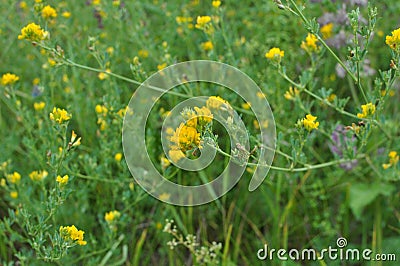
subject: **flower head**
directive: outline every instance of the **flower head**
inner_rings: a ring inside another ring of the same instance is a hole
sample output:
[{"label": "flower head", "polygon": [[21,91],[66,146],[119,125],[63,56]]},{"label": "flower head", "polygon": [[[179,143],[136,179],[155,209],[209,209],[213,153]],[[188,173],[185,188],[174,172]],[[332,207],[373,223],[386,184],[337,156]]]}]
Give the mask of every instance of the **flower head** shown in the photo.
[{"label": "flower head", "polygon": [[42,102],[35,102],[34,104],[34,108],[36,111],[40,111],[44,109],[45,105],[46,105],[45,102],[41,101]]},{"label": "flower head", "polygon": [[317,117],[310,114],[307,114],[306,117],[301,120],[301,124],[305,127],[304,128],[310,132],[314,129],[318,129],[319,124],[320,123],[316,121],[317,119]]},{"label": "flower head", "polygon": [[70,120],[72,116],[72,115],[68,113],[65,109],[62,109],[54,107],[52,113],[49,114],[50,119],[60,124],[64,123],[66,121]]},{"label": "flower head", "polygon": [[219,109],[224,105],[228,103],[225,100],[218,96],[210,96],[206,102],[206,104],[207,108],[212,109],[218,110]]},{"label": "flower head", "polygon": [[112,222],[120,217],[120,212],[116,210],[108,212],[105,215],[104,219],[105,219],[107,223],[111,223]]},{"label": "flower head", "polygon": [[115,161],[120,162],[122,158],[122,153],[116,153],[114,157]]},{"label": "flower head", "polygon": [[286,91],[284,95],[285,99],[290,100],[294,100],[299,94],[300,93],[298,89],[291,86],[288,91]]},{"label": "flower head", "polygon": [[7,74],[3,74],[1,78],[1,84],[5,86],[13,84],[19,80],[19,77],[17,75],[9,73],[5,73]]},{"label": "flower head", "polygon": [[279,48],[274,47],[270,49],[265,55],[266,58],[277,62],[280,62],[282,57],[284,57],[284,51]]},{"label": "flower head", "polygon": [[397,152],[395,151],[390,151],[388,155],[389,159],[389,163],[386,163],[381,166],[385,169],[385,170],[393,166],[393,167],[396,166],[399,161],[399,156]]},{"label": "flower head", "polygon": [[62,186],[66,185],[68,183],[69,177],[68,175],[64,175],[62,178],[59,174],[56,178],[56,183],[57,181],[59,185]]},{"label": "flower head", "polygon": [[376,109],[375,105],[371,103],[367,103],[367,104],[361,106],[362,112],[363,113],[358,113],[357,116],[359,118],[366,118],[372,116],[374,114]]},{"label": "flower head", "polygon": [[88,243],[82,239],[84,239],[84,234],[85,232],[81,230],[79,230],[73,225],[71,226],[60,226],[59,231],[61,236],[64,240],[74,242],[79,245],[85,245]]},{"label": "flower head", "polygon": [[196,26],[194,27],[198,28],[202,28],[206,25],[211,22],[211,17],[209,16],[198,16],[196,22]]},{"label": "flower head", "polygon": [[221,1],[217,0],[216,1],[212,1],[212,5],[214,8],[218,8],[221,4]]},{"label": "flower head", "polygon": [[29,176],[32,181],[41,181],[45,178],[47,177],[48,173],[47,171],[34,171],[30,173]]},{"label": "flower head", "polygon": [[176,146],[184,151],[190,150],[191,149],[199,145],[200,143],[200,133],[197,132],[196,128],[188,126],[183,123],[181,123],[174,133],[173,136],[170,137],[170,141],[175,145],[172,146]]},{"label": "flower head", "polygon": [[177,149],[171,149],[173,150],[169,150],[168,154],[171,160],[176,163],[177,162],[182,159],[186,157],[184,153],[181,150]]},{"label": "flower head", "polygon": [[323,39],[328,39],[332,36],[333,32],[333,25],[334,27],[333,23],[329,22],[331,23],[328,23],[321,27],[320,30]]},{"label": "flower head", "polygon": [[25,39],[34,42],[38,42],[44,39],[46,39],[45,38],[47,34],[40,26],[34,23],[31,23],[21,29],[21,33],[18,37],[19,40]]},{"label": "flower head", "polygon": [[20,179],[21,179],[21,175],[17,172],[15,172],[11,174],[8,174],[6,177],[8,181],[9,182],[14,184],[19,183]]},{"label": "flower head", "polygon": [[201,127],[202,127],[208,124],[212,121],[213,117],[213,115],[210,110],[210,109],[204,106],[202,108],[196,107],[194,107],[194,109],[196,112],[198,123]]},{"label": "flower head", "polygon": [[317,43],[318,41],[317,37],[313,34],[311,34],[309,33],[306,38],[306,40],[301,43],[301,48],[308,52],[310,52],[317,51],[318,49]]},{"label": "flower head", "polygon": [[49,5],[48,5],[44,7],[41,12],[44,19],[48,19],[55,18],[57,17],[57,13],[55,9]]},{"label": "flower head", "polygon": [[396,29],[397,30],[392,31],[391,36],[386,36],[386,44],[389,45],[390,48],[396,51],[400,50],[399,49],[400,39],[400,28]]},{"label": "flower head", "polygon": [[204,51],[211,51],[213,48],[213,43],[210,41],[205,42],[201,43],[201,46]]}]

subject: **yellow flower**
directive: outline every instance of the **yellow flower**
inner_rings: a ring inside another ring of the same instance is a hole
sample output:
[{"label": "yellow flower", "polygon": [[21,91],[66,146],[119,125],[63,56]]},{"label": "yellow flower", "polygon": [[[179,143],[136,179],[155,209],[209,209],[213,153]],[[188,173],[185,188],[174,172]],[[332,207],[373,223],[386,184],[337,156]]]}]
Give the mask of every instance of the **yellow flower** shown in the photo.
[{"label": "yellow flower", "polygon": [[160,160],[162,169],[164,170],[170,165],[170,161],[164,156],[162,156]]},{"label": "yellow flower", "polygon": [[40,78],[34,78],[32,82],[33,85],[38,85],[40,82]]},{"label": "yellow flower", "polygon": [[362,113],[358,113],[357,116],[359,118],[366,118],[372,116],[375,112],[376,108],[374,104],[370,103],[368,103],[366,104],[361,106],[362,110]]},{"label": "yellow flower", "polygon": [[34,23],[31,23],[21,29],[21,33],[18,37],[19,40],[25,39],[34,42],[38,42],[44,39],[46,39],[45,38],[47,34],[40,26]]},{"label": "yellow flower", "polygon": [[288,100],[294,100],[299,94],[300,93],[298,89],[291,86],[288,91],[285,92],[284,97]]},{"label": "yellow flower", "polygon": [[56,183],[57,181],[59,185],[62,186],[66,185],[68,183],[69,177],[68,175],[64,175],[62,178],[59,174],[56,178]]},{"label": "yellow flower", "polygon": [[113,0],[112,5],[115,6],[120,6],[120,0]]},{"label": "yellow flower", "polygon": [[194,107],[197,116],[198,124],[203,127],[204,126],[211,122],[213,118],[213,114],[211,113],[210,109],[204,106],[202,108],[196,107]]},{"label": "yellow flower", "polygon": [[256,94],[259,99],[265,99],[266,97],[264,93],[262,92],[257,92],[257,94]]},{"label": "yellow flower", "polygon": [[46,105],[45,102],[41,101],[42,102],[35,102],[34,104],[34,108],[36,111],[40,111],[44,109],[45,105]]},{"label": "yellow flower", "polygon": [[21,175],[17,172],[15,172],[11,174],[8,174],[6,177],[8,181],[9,182],[14,184],[19,183],[20,179],[21,179]]},{"label": "yellow flower", "polygon": [[62,238],[67,241],[77,241],[75,242],[79,245],[85,245],[88,243],[82,239],[84,239],[84,234],[85,232],[81,230],[79,230],[73,225],[71,226],[60,226],[59,231]]},{"label": "yellow flower", "polygon": [[193,110],[189,108],[185,108],[181,113],[182,117],[186,120],[186,126],[192,127],[195,128],[197,127],[197,118],[196,114]]},{"label": "yellow flower", "polygon": [[106,222],[109,223],[113,222],[114,220],[119,218],[120,216],[120,212],[116,210],[112,211],[106,213],[104,219],[105,217]]},{"label": "yellow flower", "polygon": [[251,108],[251,103],[247,102],[248,103],[242,103],[241,105],[243,109],[248,110]]},{"label": "yellow flower", "polygon": [[34,171],[30,173],[29,176],[32,181],[42,181],[46,176],[47,178],[48,173],[47,171]]},{"label": "yellow flower", "polygon": [[386,44],[389,45],[390,48],[394,50],[398,50],[398,46],[400,43],[400,28],[396,29],[397,30],[392,31],[391,36],[386,36]]},{"label": "yellow flower", "polygon": [[52,113],[49,114],[49,116],[51,120],[56,122],[60,124],[64,123],[66,121],[70,120],[72,116],[72,115],[68,113],[65,109],[62,109],[54,107]]},{"label": "yellow flower", "polygon": [[0,185],[1,187],[5,187],[6,185],[6,181],[3,177],[0,181]]},{"label": "yellow flower", "polygon": [[114,157],[115,161],[120,162],[122,158],[122,153],[116,153]]},{"label": "yellow flower", "polygon": [[265,55],[266,58],[277,62],[279,62],[282,60],[280,59],[284,57],[284,51],[279,49],[279,48],[274,47],[270,49]]},{"label": "yellow flower", "polygon": [[164,69],[167,65],[167,63],[161,63],[163,64],[159,64],[157,67],[158,70],[160,70]]},{"label": "yellow flower", "polygon": [[27,3],[25,1],[21,1],[19,4],[19,7],[22,9],[26,9],[27,7]]},{"label": "yellow flower", "polygon": [[333,33],[333,25],[334,27],[333,23],[329,23],[327,24],[326,24],[320,28],[320,33],[321,31],[322,37],[323,39],[327,39],[331,37]]},{"label": "yellow flower", "polygon": [[57,17],[57,13],[55,9],[49,5],[45,6],[42,10],[42,17],[45,19],[55,18]]},{"label": "yellow flower", "polygon": [[107,79],[109,76],[107,73],[111,73],[111,70],[110,69],[106,69],[105,72],[102,72],[98,74],[98,78],[101,80]]},{"label": "yellow flower", "polygon": [[199,29],[203,29],[207,24],[211,22],[211,17],[209,16],[198,16],[197,18],[195,27]]},{"label": "yellow flower", "polygon": [[67,11],[65,11],[60,15],[65,18],[70,18],[71,16],[71,12]]},{"label": "yellow flower", "polygon": [[305,51],[312,52],[318,50],[318,47],[316,43],[318,42],[318,40],[316,36],[312,34],[309,33],[306,38],[306,41],[301,43],[301,48],[305,50]]},{"label": "yellow flower", "polygon": [[101,4],[101,0],[92,0],[92,5],[100,5]]},{"label": "yellow flower", "polygon": [[205,42],[201,43],[201,46],[204,51],[209,51],[213,49],[213,43],[210,41]]},{"label": "yellow flower", "polygon": [[14,199],[18,198],[18,192],[16,191],[11,191],[10,193],[10,197]]},{"label": "yellow flower", "polygon": [[390,151],[388,155],[389,159],[389,163],[385,164],[382,165],[382,166],[385,170],[389,168],[389,167],[396,166],[399,161],[399,156],[397,152],[395,151]]},{"label": "yellow flower", "polygon": [[95,110],[97,114],[101,114],[106,115],[108,112],[107,106],[106,108],[104,105],[96,105]]},{"label": "yellow flower", "polygon": [[171,160],[176,163],[177,162],[183,158],[185,158],[186,157],[184,153],[180,150],[172,149],[174,150],[169,150],[168,154]]},{"label": "yellow flower", "polygon": [[317,117],[310,115],[312,114],[307,114],[306,117],[301,120],[301,122],[305,129],[309,131],[310,132],[314,129],[318,129],[319,123],[320,122],[316,122]]},{"label": "yellow flower", "polygon": [[336,94],[332,94],[334,93],[330,94],[326,99],[328,100],[326,101],[333,102],[336,98],[337,97]]},{"label": "yellow flower", "polygon": [[162,193],[159,195],[159,199],[163,201],[168,200],[170,198],[170,194],[168,193],[164,193],[166,192]]},{"label": "yellow flower", "polygon": [[181,123],[174,133],[172,137],[171,135],[170,141],[174,143],[177,147],[181,148],[184,151],[188,150],[200,144],[200,133],[197,132],[196,128],[187,126],[183,123]]},{"label": "yellow flower", "polygon": [[138,56],[141,58],[146,58],[150,55],[149,54],[148,50],[142,49],[138,51]]},{"label": "yellow flower", "polygon": [[218,8],[221,4],[221,1],[212,1],[212,5],[214,8]]},{"label": "yellow flower", "polygon": [[3,74],[1,78],[1,84],[5,86],[13,84],[20,79],[19,78],[17,75],[9,73],[5,73],[7,74]]},{"label": "yellow flower", "polygon": [[228,104],[227,103],[225,100],[218,96],[210,96],[206,102],[206,104],[207,108],[214,109],[220,109],[222,105]]}]

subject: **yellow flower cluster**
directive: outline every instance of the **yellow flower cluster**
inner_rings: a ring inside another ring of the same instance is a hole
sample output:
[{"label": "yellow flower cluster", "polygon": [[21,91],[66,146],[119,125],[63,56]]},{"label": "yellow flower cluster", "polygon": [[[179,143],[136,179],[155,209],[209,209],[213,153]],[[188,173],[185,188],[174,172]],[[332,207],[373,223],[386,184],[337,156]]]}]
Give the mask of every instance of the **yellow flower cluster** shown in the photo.
[{"label": "yellow flower cluster", "polygon": [[46,103],[42,101],[40,102],[35,102],[34,104],[34,108],[36,111],[40,111],[44,109],[46,104],[44,104]]},{"label": "yellow flower cluster", "polygon": [[97,123],[100,127],[100,130],[103,131],[107,128],[107,123],[105,119],[105,116],[106,118],[108,112],[108,108],[106,106],[102,105],[96,105],[95,110],[95,111],[98,115],[98,118]]},{"label": "yellow flower cluster", "polygon": [[6,177],[8,181],[9,182],[13,184],[19,183],[20,179],[21,179],[21,175],[17,172],[15,172],[11,174],[8,174]]},{"label": "yellow flower cluster", "polygon": [[181,114],[183,118],[185,118],[186,122],[181,124],[175,131],[171,129],[166,133],[170,135],[169,139],[171,143],[170,149],[168,153],[172,161],[176,162],[185,157],[184,151],[185,152],[192,149],[197,147],[201,149],[200,142],[200,138],[202,130],[212,121],[213,115],[208,107],[205,106],[201,107],[194,107],[194,110],[190,109],[184,109]]},{"label": "yellow flower cluster", "polygon": [[227,102],[225,100],[218,96],[210,96],[206,102],[206,104],[207,108],[216,110],[220,109],[223,105],[227,105]]},{"label": "yellow flower cluster", "polygon": [[204,28],[207,24],[211,22],[211,17],[209,16],[198,16],[197,18],[195,27],[199,29],[200,29]]},{"label": "yellow flower cluster", "polygon": [[372,116],[375,112],[376,108],[374,104],[370,103],[368,103],[366,104],[361,106],[362,110],[362,113],[358,113],[357,116],[359,118],[366,118]]},{"label": "yellow flower cluster", "polygon": [[59,185],[62,186],[63,186],[67,184],[69,180],[69,176],[68,175],[64,175],[62,178],[59,174],[56,178],[56,183],[57,181]]},{"label": "yellow flower cluster", "polygon": [[397,30],[392,31],[391,36],[386,36],[386,44],[389,45],[390,48],[394,50],[398,50],[399,49],[400,39],[400,28],[396,29]]},{"label": "yellow flower cluster", "polygon": [[34,171],[30,173],[29,176],[32,181],[41,181],[48,176],[48,172],[46,171]]},{"label": "yellow flower cluster", "polygon": [[114,157],[115,161],[120,162],[122,158],[122,153],[116,153]]},{"label": "yellow flower cluster", "polygon": [[106,213],[104,218],[107,223],[111,223],[112,222],[120,217],[120,212],[116,210],[112,211]]},{"label": "yellow flower cluster", "polygon": [[41,12],[44,19],[48,19],[55,18],[57,17],[57,13],[55,9],[49,5],[48,5],[44,7]]},{"label": "yellow flower cluster", "polygon": [[270,49],[265,55],[266,58],[277,62],[279,63],[284,56],[284,51],[279,48],[274,47]]},{"label": "yellow flower cluster", "polygon": [[286,91],[284,95],[285,99],[290,100],[294,100],[299,94],[300,93],[298,89],[296,88],[290,87],[288,91]]},{"label": "yellow flower cluster", "polygon": [[7,74],[3,74],[1,78],[1,84],[4,86],[10,85],[15,83],[15,82],[19,80],[19,77],[17,75],[9,73],[5,73]]},{"label": "yellow flower cluster", "polygon": [[216,1],[212,1],[212,5],[214,8],[218,8],[221,4],[221,1],[217,0]]},{"label": "yellow flower cluster", "polygon": [[204,51],[211,51],[213,48],[213,43],[210,41],[205,42],[201,43],[201,46]]},{"label": "yellow flower cluster", "polygon": [[198,16],[196,20],[196,23],[195,28],[199,29],[204,31],[205,33],[210,34],[213,32],[213,28],[212,23],[211,24],[212,18],[209,16]]},{"label": "yellow flower cluster", "polygon": [[34,23],[31,23],[21,29],[21,33],[18,37],[19,40],[25,39],[34,42],[38,42],[44,39],[46,39],[45,38],[47,34],[40,26]]},{"label": "yellow flower cluster", "polygon": [[306,117],[301,120],[301,124],[305,127],[304,128],[310,132],[314,129],[318,129],[319,123],[320,122],[316,122],[317,118],[317,117],[310,114],[307,114]]},{"label": "yellow flower cluster", "polygon": [[66,121],[70,120],[72,116],[72,115],[68,113],[65,109],[62,109],[54,107],[52,112],[49,115],[49,116],[51,120],[56,122],[60,124],[64,123]]},{"label": "yellow flower cluster", "polygon": [[399,161],[399,156],[397,152],[395,151],[390,151],[388,155],[389,159],[389,163],[383,164],[382,166],[385,170],[393,166],[396,166]]},{"label": "yellow flower cluster", "polygon": [[85,245],[88,243],[82,239],[84,239],[84,231],[80,230],[79,230],[73,225],[71,226],[60,226],[59,231],[62,238],[67,241],[77,241],[75,242],[79,245]]},{"label": "yellow flower cluster", "polygon": [[320,28],[320,32],[321,32],[323,40],[324,39],[328,39],[332,36],[333,32],[333,28],[334,24],[333,23],[329,23],[327,24],[326,24]]},{"label": "yellow flower cluster", "polygon": [[317,44],[318,40],[316,36],[314,34],[310,34],[310,32],[307,36],[305,41],[302,41],[301,46],[302,49],[308,52],[313,52],[318,50],[318,48]]}]

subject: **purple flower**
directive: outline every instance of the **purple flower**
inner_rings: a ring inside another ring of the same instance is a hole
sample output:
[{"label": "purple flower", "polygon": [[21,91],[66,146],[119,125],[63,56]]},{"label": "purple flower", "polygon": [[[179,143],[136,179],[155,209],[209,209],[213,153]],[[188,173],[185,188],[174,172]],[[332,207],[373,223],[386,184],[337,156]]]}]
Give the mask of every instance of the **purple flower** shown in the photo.
[{"label": "purple flower", "polygon": [[[333,154],[341,159],[350,159],[355,157],[357,150],[356,144],[357,140],[353,133],[347,130],[345,130],[343,125],[338,125],[331,135],[332,144],[328,144],[330,149]],[[356,167],[358,163],[357,159],[354,159],[347,162],[340,164],[340,167],[348,171]]]}]

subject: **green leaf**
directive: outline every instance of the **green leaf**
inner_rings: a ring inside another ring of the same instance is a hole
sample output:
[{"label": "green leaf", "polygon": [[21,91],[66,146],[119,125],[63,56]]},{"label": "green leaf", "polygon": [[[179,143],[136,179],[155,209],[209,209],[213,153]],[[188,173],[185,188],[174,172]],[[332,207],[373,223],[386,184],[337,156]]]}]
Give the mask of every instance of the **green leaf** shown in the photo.
[{"label": "green leaf", "polygon": [[376,183],[361,183],[353,184],[350,188],[350,207],[353,213],[357,219],[360,219],[363,211],[365,207],[375,200],[376,197],[380,195],[386,196],[390,196],[395,189],[393,185],[382,183],[374,182]]}]

